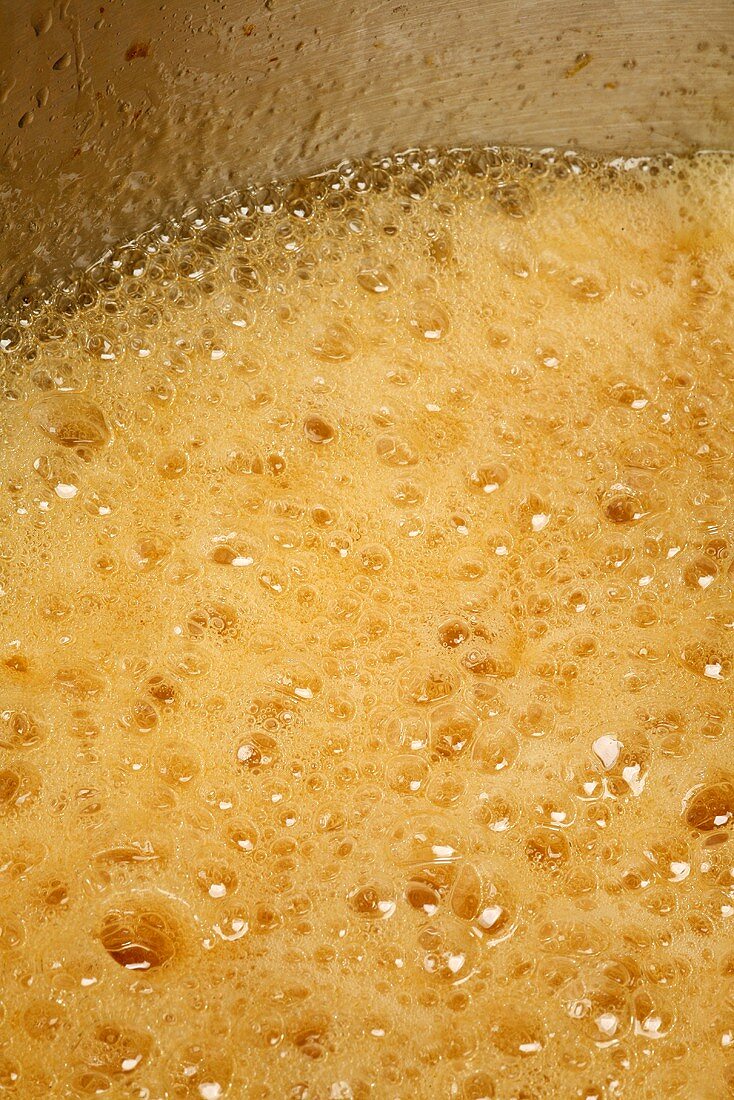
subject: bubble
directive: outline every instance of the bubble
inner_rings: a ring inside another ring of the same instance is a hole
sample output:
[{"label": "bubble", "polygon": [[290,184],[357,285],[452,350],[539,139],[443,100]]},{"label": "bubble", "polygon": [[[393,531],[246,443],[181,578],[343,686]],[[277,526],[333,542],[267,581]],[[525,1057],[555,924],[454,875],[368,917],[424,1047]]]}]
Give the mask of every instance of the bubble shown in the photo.
[{"label": "bubble", "polygon": [[399,507],[414,507],[423,503],[425,499],[425,493],[421,486],[415,482],[405,479],[401,479],[394,483],[389,494],[389,498],[390,502]]},{"label": "bubble", "polygon": [[393,435],[385,434],[377,438],[376,445],[377,456],[382,463],[390,467],[406,467],[416,465],[419,457],[409,443]]},{"label": "bubble", "polygon": [[482,578],[487,573],[487,564],[484,558],[478,554],[461,554],[455,558],[451,564],[451,573],[458,580],[464,582],[474,582]]},{"label": "bubble", "polygon": [[716,640],[695,640],[686,645],[681,653],[681,661],[685,668],[696,675],[714,683],[721,682],[727,679],[731,673],[733,663],[731,653]]},{"label": "bubble", "polygon": [[607,774],[606,784],[608,792],[618,797],[628,794],[638,797],[644,789],[651,761],[651,749],[647,737],[639,731],[630,730],[619,733],[602,734],[594,742],[592,748],[595,756]]},{"label": "bubble", "polygon": [[570,851],[568,841],[562,833],[547,827],[539,827],[532,831],[525,842],[525,853],[531,865],[549,873],[557,874],[561,871],[568,860]]},{"label": "bubble", "polygon": [[506,465],[500,462],[484,463],[470,470],[467,476],[468,483],[471,488],[488,495],[493,493],[507,482],[509,475],[509,471]]},{"label": "bubble", "polygon": [[574,801],[571,795],[562,784],[549,784],[533,797],[528,799],[528,803],[532,805],[532,811],[535,821],[544,826],[556,829],[567,828],[573,825],[576,817],[576,809]]},{"label": "bubble", "polygon": [[304,433],[308,441],[317,445],[324,445],[332,442],[336,435],[336,430],[332,424],[322,416],[314,413],[308,416],[304,421]]},{"label": "bubble", "polygon": [[430,342],[439,341],[448,334],[450,327],[450,320],[448,312],[439,302],[428,298],[424,298],[415,302],[409,320],[409,327],[415,336]]},{"label": "bubble", "polygon": [[190,460],[187,452],[181,448],[169,448],[160,454],[156,460],[156,468],[159,475],[163,478],[169,480],[175,480],[184,476],[188,472]]},{"label": "bubble", "polygon": [[37,400],[30,409],[30,415],[33,422],[40,431],[56,443],[75,450],[83,456],[99,450],[110,441],[111,433],[102,410],[95,402],[79,393],[51,393]]},{"label": "bubble", "polygon": [[702,555],[689,562],[684,571],[684,581],[691,589],[704,591],[709,588],[716,578],[718,571],[716,564],[709,558]]},{"label": "bubble", "polygon": [[471,648],[466,651],[461,663],[467,671],[479,677],[485,677],[501,679],[510,679],[514,677],[517,671],[518,663],[518,655],[512,644],[514,639],[506,637],[494,637],[478,644],[473,640]]},{"label": "bubble", "polygon": [[446,807],[459,803],[467,790],[467,782],[461,775],[449,773],[434,773],[430,778],[426,787],[426,796],[431,803],[437,806]]},{"label": "bubble", "polygon": [[461,1093],[462,1100],[493,1100],[496,1094],[495,1085],[491,1077],[488,1073],[481,1071],[476,1071],[469,1074],[463,1082]]},{"label": "bubble", "polygon": [[133,568],[140,572],[148,572],[161,564],[170,553],[172,548],[172,543],[171,539],[159,532],[150,532],[139,537],[132,546],[130,554],[130,562]]},{"label": "bubble", "polygon": [[398,678],[398,689],[400,696],[407,702],[421,706],[438,703],[454,694],[458,686],[458,678],[454,670],[448,666],[435,663],[413,663],[403,669]]},{"label": "bubble", "polygon": [[23,675],[29,672],[29,663],[27,658],[21,653],[15,653],[3,660],[3,665],[9,672],[16,673]]},{"label": "bubble", "polygon": [[250,567],[255,563],[256,549],[252,541],[243,536],[233,533],[229,535],[216,536],[212,541],[213,545],[209,552],[209,560],[217,565],[230,566],[240,569]]},{"label": "bubble", "polygon": [[468,862],[460,868],[451,890],[450,902],[452,910],[457,917],[472,924],[476,935],[483,944],[497,944],[510,938],[517,927],[517,903],[507,882],[489,866]]},{"label": "bubble", "polygon": [[294,662],[287,666],[275,670],[273,674],[273,681],[278,690],[286,695],[302,702],[311,700],[320,693],[323,687],[323,679],[315,669],[305,662]]},{"label": "bubble", "polygon": [[419,757],[412,755],[405,754],[392,759],[387,766],[387,779],[391,788],[401,794],[418,794],[425,786],[430,774],[430,769],[427,763]]},{"label": "bubble", "polygon": [[263,459],[257,448],[249,444],[241,444],[227,451],[224,464],[228,473],[237,476],[250,476],[263,474],[264,468]]},{"label": "bubble", "polygon": [[493,1017],[488,1030],[488,1037],[491,1043],[503,1054],[509,1057],[522,1058],[533,1057],[542,1051],[546,1043],[545,1029],[541,1019],[531,1010],[520,1005],[508,1005],[501,1008]]},{"label": "bubble", "polygon": [[276,564],[266,564],[258,569],[257,575],[260,586],[272,595],[279,596],[283,594],[289,586],[289,578],[285,570]]},{"label": "bubble", "polygon": [[389,919],[395,914],[397,906],[394,889],[389,881],[383,877],[378,877],[353,887],[348,892],[347,897],[350,908],[359,918],[370,921],[383,920]]},{"label": "bubble", "polygon": [[211,898],[218,901],[236,891],[238,884],[238,878],[236,873],[226,862],[210,862],[196,870],[196,882],[201,892]]},{"label": "bubble", "polygon": [[21,1084],[23,1076],[21,1067],[19,1063],[6,1055],[2,1054],[0,1057],[0,1089],[9,1092],[16,1092]]},{"label": "bubble", "polygon": [[292,1042],[299,1052],[313,1061],[319,1060],[333,1049],[333,1041],[330,1033],[331,1029],[328,1014],[313,1010],[307,1014],[303,1014],[295,1025],[291,1034]]},{"label": "bubble", "polygon": [[609,165],[575,153],[500,149],[419,150],[339,166],[310,179],[252,187],[164,224],[57,287],[22,286],[1,337],[6,415],[0,596],[6,619],[0,770],[0,947],[9,991],[0,1007],[14,1094],[279,1098],[417,1096],[610,1099],[611,1093],[715,1097],[728,1088],[731,877],[727,694],[732,664],[730,579],[727,311],[732,281],[726,201],[731,159],[652,157]]},{"label": "bubble", "polygon": [[227,1052],[217,1052],[197,1043],[184,1046],[169,1063],[168,1072],[169,1087],[172,1096],[194,1100],[222,1100],[229,1092],[232,1076],[232,1064]]},{"label": "bubble", "polygon": [[643,495],[630,486],[620,482],[613,485],[602,496],[601,504],[604,515],[612,523],[616,525],[629,525],[639,521],[649,514],[651,507],[649,500]]},{"label": "bubble", "polygon": [[105,677],[89,666],[79,666],[63,667],[56,672],[55,681],[60,690],[65,694],[81,700],[87,700],[96,698],[104,692],[107,686]]},{"label": "bubble", "polygon": [[169,676],[161,673],[157,673],[148,678],[146,685],[146,690],[153,700],[161,704],[166,707],[172,707],[177,702],[178,694],[178,689]]},{"label": "bubble", "polygon": [[646,440],[634,440],[624,444],[620,449],[620,457],[624,464],[633,469],[648,471],[659,471],[669,466],[669,460],[664,450],[656,443]]},{"label": "bubble", "polygon": [[[632,1021],[632,1012],[628,991],[601,973],[580,984],[576,991],[571,990],[571,998],[568,1003],[568,1015],[575,1024],[592,1042],[601,1047],[618,1042],[630,1029]],[[573,999],[573,991],[578,993],[577,999]]]},{"label": "bubble", "polygon": [[237,822],[229,826],[227,835],[229,843],[236,849],[241,852],[248,854],[254,852],[259,840],[259,833],[256,825],[253,821],[239,818]]},{"label": "bubble", "polygon": [[472,763],[480,772],[495,773],[500,773],[513,766],[518,759],[520,748],[518,739],[514,732],[502,727],[495,729],[486,729],[479,733],[472,747]]},{"label": "bubble", "polygon": [[0,713],[0,747],[10,750],[29,749],[35,748],[45,740],[47,735],[46,725],[42,719],[26,711],[5,711]]},{"label": "bubble", "polygon": [[480,824],[494,833],[504,833],[511,829],[517,824],[519,817],[519,806],[511,794],[489,794],[484,791],[481,795],[476,817]]},{"label": "bubble", "polygon": [[29,808],[36,799],[41,787],[41,779],[40,774],[36,768],[24,762],[14,763],[10,760],[7,765],[0,770],[0,814]]},{"label": "bubble", "polygon": [[201,767],[200,762],[194,754],[185,747],[180,747],[175,744],[169,744],[162,749],[159,756],[159,771],[161,775],[172,787],[183,786],[190,783],[200,773]]},{"label": "bubble", "polygon": [[554,731],[555,717],[549,707],[537,702],[531,702],[523,709],[516,712],[513,716],[513,724],[518,733],[526,737],[537,738],[546,736]]},{"label": "bubble", "polygon": [[620,404],[633,410],[638,411],[643,409],[649,404],[649,395],[645,389],[634,381],[628,381],[622,380],[614,383],[611,387],[611,393],[615,401]]},{"label": "bubble", "polygon": [[326,361],[341,362],[351,360],[358,351],[358,342],[356,334],[348,325],[336,323],[326,327],[313,343],[311,349],[314,355]]},{"label": "bubble", "polygon": [[251,265],[239,259],[230,270],[230,278],[243,290],[251,293],[255,293],[261,290],[261,277],[259,271]]},{"label": "bubble", "polygon": [[441,645],[447,648],[454,648],[464,643],[470,637],[470,629],[468,625],[465,621],[459,618],[452,618],[444,621],[438,631],[438,635]]},{"label": "bubble", "polygon": [[118,1081],[122,1081],[140,1067],[145,1065],[153,1049],[153,1043],[149,1035],[142,1030],[126,1027],[111,1022],[96,1025],[91,1033],[81,1038],[80,1048],[85,1065],[91,1073]]},{"label": "bubble", "polygon": [[189,615],[187,619],[187,633],[193,637],[202,637],[208,632],[223,637],[230,637],[236,634],[238,615],[236,608],[231,604],[221,601],[212,601],[208,606],[195,609]]},{"label": "bubble", "polygon": [[441,891],[437,886],[423,878],[418,878],[407,883],[405,890],[405,898],[408,904],[415,910],[423,913],[429,917],[433,917],[438,910],[442,900]]},{"label": "bubble", "polygon": [[106,865],[143,864],[161,859],[161,855],[148,840],[129,844],[121,845],[99,851],[94,858],[96,862]]},{"label": "bubble", "polygon": [[401,820],[395,825],[390,834],[391,855],[400,866],[434,867],[454,864],[461,856],[462,841],[448,820],[439,814],[421,814],[414,817]]},{"label": "bubble", "polygon": [[716,782],[705,783],[691,789],[684,799],[683,817],[688,827],[699,832],[710,832],[717,829],[728,827],[734,818],[734,782],[726,779]]},{"label": "bubble", "polygon": [[449,702],[434,709],[430,717],[431,733],[431,749],[440,756],[451,759],[455,758],[470,746],[476,735],[479,725],[479,717],[467,707]]},{"label": "bubble", "polygon": [[435,983],[451,986],[459,986],[473,978],[478,964],[479,954],[478,942],[470,930],[458,922],[452,923],[446,921],[440,925],[429,925],[420,932],[418,938],[418,950],[422,969]]},{"label": "bubble", "polygon": [[61,1011],[41,1002],[27,1008],[23,1014],[23,1026],[31,1038],[37,1041],[52,1042],[59,1038],[62,1028],[63,1015]]},{"label": "bubble", "polygon": [[263,732],[254,732],[237,747],[236,757],[239,763],[249,769],[259,769],[272,765],[277,758],[278,754],[277,742],[275,738]]},{"label": "bubble", "polygon": [[33,461],[33,469],[60,500],[72,500],[77,496],[84,477],[84,472],[80,458],[76,455],[63,453],[40,456]]},{"label": "bubble", "polygon": [[387,274],[379,268],[363,268],[358,274],[357,281],[362,289],[374,294],[379,295],[387,293],[391,288],[390,280]]},{"label": "bubble", "polygon": [[181,952],[181,931],[174,918],[159,906],[150,904],[111,909],[105,915],[99,928],[99,939],[105,950],[117,964],[129,970],[147,970],[159,968],[172,962]]},{"label": "bubble", "polygon": [[504,214],[515,219],[530,217],[535,211],[537,207],[535,196],[531,190],[522,183],[508,181],[500,184],[492,193],[492,197]]},{"label": "bubble", "polygon": [[591,269],[581,269],[569,272],[567,285],[569,293],[572,297],[582,302],[598,302],[604,299],[609,292],[606,279],[602,272]]}]

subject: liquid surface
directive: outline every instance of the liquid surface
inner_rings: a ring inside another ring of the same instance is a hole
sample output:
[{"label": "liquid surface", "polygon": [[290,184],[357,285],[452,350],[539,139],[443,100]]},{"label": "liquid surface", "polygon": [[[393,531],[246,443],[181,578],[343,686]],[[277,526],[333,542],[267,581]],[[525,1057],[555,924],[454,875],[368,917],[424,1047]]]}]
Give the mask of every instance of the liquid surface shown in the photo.
[{"label": "liquid surface", "polygon": [[283,1100],[722,1097],[734,1092],[734,772],[731,717],[734,658],[732,407],[734,402],[734,167],[724,155],[603,167],[573,155],[474,151],[352,165],[318,179],[250,193],[141,239],[0,332],[2,485],[0,497],[0,1095]]}]

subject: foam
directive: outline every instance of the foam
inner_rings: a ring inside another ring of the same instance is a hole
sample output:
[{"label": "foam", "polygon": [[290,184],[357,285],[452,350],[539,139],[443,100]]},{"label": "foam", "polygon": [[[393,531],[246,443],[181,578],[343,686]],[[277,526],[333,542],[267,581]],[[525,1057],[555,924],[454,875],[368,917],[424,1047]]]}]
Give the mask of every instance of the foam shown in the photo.
[{"label": "foam", "polygon": [[733,773],[730,766],[734,601],[732,590],[732,159],[727,153],[604,164],[571,152],[477,149],[412,152],[230,196],[113,252],[91,271],[30,301],[0,332],[3,353],[0,782],[0,1089],[19,1096],[358,1098],[720,1097],[733,1089],[731,975]]}]

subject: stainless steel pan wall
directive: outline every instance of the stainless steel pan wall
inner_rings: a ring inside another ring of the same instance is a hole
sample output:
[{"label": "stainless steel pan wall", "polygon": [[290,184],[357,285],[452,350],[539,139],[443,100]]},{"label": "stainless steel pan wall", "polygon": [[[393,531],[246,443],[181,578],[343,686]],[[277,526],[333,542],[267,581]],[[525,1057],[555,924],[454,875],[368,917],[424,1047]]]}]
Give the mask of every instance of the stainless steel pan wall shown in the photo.
[{"label": "stainless steel pan wall", "polygon": [[734,146],[734,6],[730,0],[409,0],[251,0],[166,0],[0,0],[0,29],[4,46],[0,83],[0,293],[15,298],[73,264],[90,263],[110,242],[129,236],[166,213],[260,177],[313,170],[337,158],[417,144],[485,142],[575,146],[616,153]]}]

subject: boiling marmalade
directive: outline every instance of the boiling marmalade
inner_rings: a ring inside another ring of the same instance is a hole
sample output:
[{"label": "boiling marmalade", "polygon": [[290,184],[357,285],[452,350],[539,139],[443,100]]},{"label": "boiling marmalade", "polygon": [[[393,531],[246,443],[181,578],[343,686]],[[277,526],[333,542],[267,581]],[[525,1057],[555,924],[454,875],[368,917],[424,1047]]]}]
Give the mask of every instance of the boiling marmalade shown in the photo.
[{"label": "boiling marmalade", "polygon": [[0,1096],[221,1100],[567,1100],[718,1099],[734,1094],[734,772],[732,715],[734,671],[734,160],[725,154],[602,163],[573,154],[477,148],[348,163],[317,177],[245,191],[152,231],[34,302],[0,327]]}]

